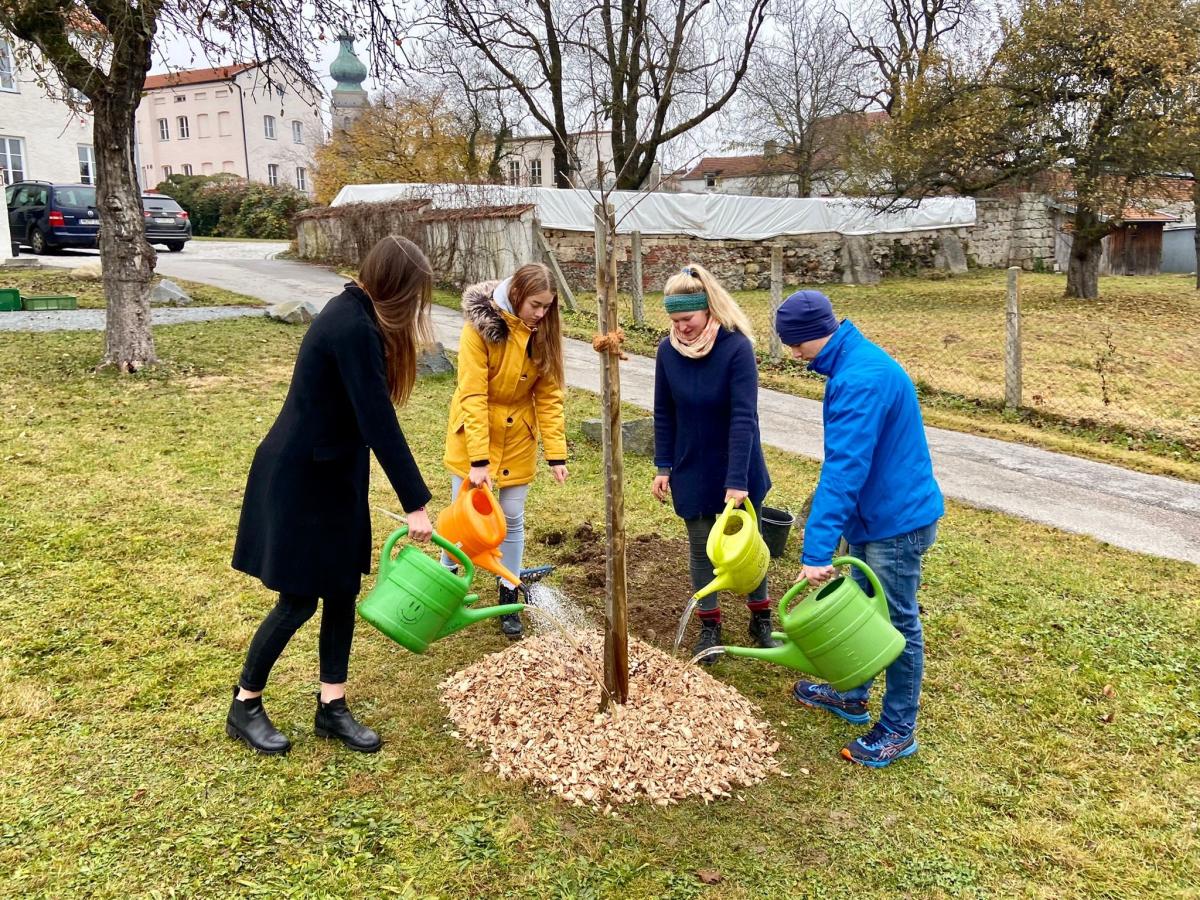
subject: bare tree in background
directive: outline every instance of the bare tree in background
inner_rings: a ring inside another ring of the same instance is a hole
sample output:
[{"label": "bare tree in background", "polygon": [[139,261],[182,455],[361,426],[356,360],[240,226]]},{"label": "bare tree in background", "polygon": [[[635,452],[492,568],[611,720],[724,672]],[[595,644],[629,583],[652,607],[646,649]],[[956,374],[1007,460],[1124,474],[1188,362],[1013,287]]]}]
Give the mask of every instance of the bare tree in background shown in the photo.
[{"label": "bare tree in background", "polygon": [[346,28],[366,37],[381,64],[395,57],[391,50],[401,39],[394,12],[380,0],[205,0],[199,3],[186,0],[0,0],[0,27],[37,51],[28,54],[69,88],[84,95],[92,107],[101,254],[107,308],[103,364],[129,373],[157,361],[150,325],[149,289],[157,255],[144,239],[140,192],[134,165],[134,117],[141,98],[156,35],[166,30],[186,40],[196,53],[214,60],[256,61],[287,60],[294,75],[312,85],[316,81],[308,62],[327,29]]},{"label": "bare tree in background", "polygon": [[511,140],[531,114],[517,93],[487,60],[472,47],[458,44],[444,34],[432,43],[421,42],[421,48],[410,59],[410,71],[403,77],[410,83],[428,86],[430,78],[444,90],[444,96],[466,139],[466,173],[469,180],[501,183],[506,180],[502,165],[510,151]]},{"label": "bare tree in background", "polygon": [[569,49],[566,37],[577,29],[577,21],[559,0],[451,0],[432,0],[413,23],[414,29],[447,38],[447,53],[474,52],[487,61],[501,81],[519,95],[534,121],[550,135],[553,145],[554,183],[556,187],[571,187],[572,165],[569,138],[566,68]]},{"label": "bare tree in background", "polygon": [[778,0],[772,12],[773,27],[756,42],[746,76],[742,82],[736,112],[750,137],[774,153],[772,171],[782,172],[792,196],[811,197],[818,181],[826,186],[844,171],[843,147],[850,132],[858,131],[864,120],[856,114],[858,97],[855,85],[856,51],[845,41],[845,26],[830,0]]},{"label": "bare tree in background", "polygon": [[860,98],[892,115],[906,88],[922,81],[929,66],[935,61],[958,31],[981,20],[983,13],[980,0],[870,0],[851,14],[839,13],[844,21],[848,40],[859,56],[863,66],[863,87],[860,91]]},{"label": "bare tree in background", "polygon": [[635,189],[648,182],[661,146],[708,120],[731,100],[745,76],[753,49],[767,15],[768,0],[601,0],[594,13],[581,18],[583,26],[577,41],[591,75],[588,81],[597,91],[596,104],[611,124],[614,169],[617,189]]}]

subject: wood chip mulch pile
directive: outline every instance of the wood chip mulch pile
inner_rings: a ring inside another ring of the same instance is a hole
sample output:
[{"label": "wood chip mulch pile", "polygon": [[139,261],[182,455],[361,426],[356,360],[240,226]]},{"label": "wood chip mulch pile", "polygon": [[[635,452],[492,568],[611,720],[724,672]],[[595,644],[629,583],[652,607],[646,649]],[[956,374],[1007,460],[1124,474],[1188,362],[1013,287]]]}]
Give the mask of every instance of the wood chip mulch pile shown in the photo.
[{"label": "wood chip mulch pile", "polygon": [[[615,711],[597,713],[600,689],[580,655],[560,633],[533,636],[445,678],[441,696],[456,730],[473,746],[490,751],[486,767],[504,778],[530,781],[577,805],[604,807],[645,800],[664,806],[692,796],[708,801],[730,797],[735,787],[756,784],[778,768],[774,755],[779,746],[768,724],[761,720],[752,704],[735,689],[635,638],[629,640],[630,670],[629,702]],[[574,633],[596,672],[601,671],[602,634],[592,630]]]}]

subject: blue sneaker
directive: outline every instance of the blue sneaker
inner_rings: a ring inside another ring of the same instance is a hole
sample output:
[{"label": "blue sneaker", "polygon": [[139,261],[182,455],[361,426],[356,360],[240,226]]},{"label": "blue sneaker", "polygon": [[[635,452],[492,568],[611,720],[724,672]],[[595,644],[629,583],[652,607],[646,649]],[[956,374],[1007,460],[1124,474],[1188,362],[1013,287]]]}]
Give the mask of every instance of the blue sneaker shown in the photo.
[{"label": "blue sneaker", "polygon": [[903,736],[888,731],[878,722],[867,735],[851,741],[839,753],[844,759],[862,765],[874,768],[886,767],[895,760],[915,754],[919,750],[914,734]]},{"label": "blue sneaker", "polygon": [[793,699],[804,705],[828,711],[853,724],[866,724],[871,720],[865,702],[845,700],[827,684],[799,680],[794,684]]}]

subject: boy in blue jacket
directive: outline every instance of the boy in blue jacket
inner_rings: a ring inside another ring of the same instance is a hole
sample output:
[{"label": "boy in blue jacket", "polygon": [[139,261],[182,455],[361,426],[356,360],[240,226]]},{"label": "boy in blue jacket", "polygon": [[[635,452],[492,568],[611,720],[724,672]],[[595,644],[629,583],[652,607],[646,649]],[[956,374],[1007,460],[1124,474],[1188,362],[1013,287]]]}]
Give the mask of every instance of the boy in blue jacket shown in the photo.
[{"label": "boy in blue jacket", "polygon": [[[907,374],[886,352],[866,338],[849,320],[837,321],[828,298],[816,291],[801,290],[788,297],[777,312],[775,328],[794,358],[807,361],[811,370],[827,377],[823,411],[825,457],[805,529],[800,577],[817,587],[837,574],[831,564],[840,535],[846,537],[851,555],[864,561],[876,574],[885,592],[892,622],[907,642],[901,655],[888,669],[880,719],[868,733],[848,743],[840,752],[846,760],[877,768],[917,752],[915,730],[923,668],[924,646],[917,599],[924,554],[935,541],[938,521],[944,512],[943,498],[935,479],[915,389]],[[841,693],[824,684],[801,680],[794,685],[793,698],[800,703],[828,711],[856,725],[870,722],[866,704],[871,684]],[[872,589],[857,568],[852,574],[867,595]]]}]

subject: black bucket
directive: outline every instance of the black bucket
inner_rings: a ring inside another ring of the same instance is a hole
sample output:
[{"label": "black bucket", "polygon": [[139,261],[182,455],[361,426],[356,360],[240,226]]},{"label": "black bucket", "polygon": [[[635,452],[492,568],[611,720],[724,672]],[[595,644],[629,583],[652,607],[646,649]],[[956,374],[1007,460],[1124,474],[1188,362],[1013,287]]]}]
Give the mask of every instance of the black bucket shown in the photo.
[{"label": "black bucket", "polygon": [[760,514],[763,538],[768,547],[771,558],[779,558],[784,556],[789,533],[796,521],[795,517],[788,511],[774,508],[767,506],[763,506]]}]

